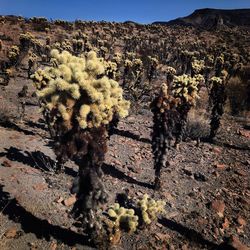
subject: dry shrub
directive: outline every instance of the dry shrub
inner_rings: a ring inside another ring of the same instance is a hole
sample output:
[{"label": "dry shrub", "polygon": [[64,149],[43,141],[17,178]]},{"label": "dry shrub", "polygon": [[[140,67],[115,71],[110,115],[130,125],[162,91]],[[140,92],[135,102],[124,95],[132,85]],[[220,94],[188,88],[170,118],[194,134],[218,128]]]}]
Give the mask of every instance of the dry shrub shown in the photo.
[{"label": "dry shrub", "polygon": [[15,113],[14,113],[16,110],[15,106],[14,108],[12,103],[12,106],[11,103],[5,100],[1,99],[0,100],[0,124],[3,123],[1,124],[5,123],[4,124],[9,122],[13,122],[17,117]]},{"label": "dry shrub", "polygon": [[187,125],[185,133],[185,138],[189,138],[190,139],[195,140],[208,137],[210,129],[210,122],[209,118],[206,114],[206,111],[204,110],[196,110],[192,109],[189,113],[188,116]]},{"label": "dry shrub", "polygon": [[196,109],[199,110],[204,110],[208,109],[208,104],[209,100],[208,91],[206,87],[204,85],[199,91],[198,96],[199,94],[199,97],[196,102]]},{"label": "dry shrub", "polygon": [[249,82],[245,81],[242,81],[237,75],[236,77],[232,77],[228,82],[226,89],[227,90],[228,102],[226,109],[229,112],[233,115],[238,115],[249,108]]}]

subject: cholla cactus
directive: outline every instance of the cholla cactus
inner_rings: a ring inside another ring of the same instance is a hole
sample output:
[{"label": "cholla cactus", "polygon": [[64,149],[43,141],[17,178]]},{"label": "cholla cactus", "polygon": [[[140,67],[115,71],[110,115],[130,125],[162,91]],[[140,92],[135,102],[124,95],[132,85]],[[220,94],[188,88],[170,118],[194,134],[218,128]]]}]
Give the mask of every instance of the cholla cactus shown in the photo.
[{"label": "cholla cactus", "polygon": [[171,84],[173,80],[175,75],[176,75],[176,71],[175,68],[168,66],[167,66],[165,70],[166,74],[167,83],[170,85]]},{"label": "cholla cactus", "polygon": [[193,78],[185,74],[180,76],[175,76],[174,79],[172,89],[173,96],[177,98],[180,98],[183,103],[187,103],[191,105],[195,105],[195,101],[198,96],[198,83],[199,83],[196,78]]},{"label": "cholla cactus", "polygon": [[7,86],[9,82],[11,77],[13,77],[14,73],[14,69],[12,67],[10,68],[6,68],[4,71],[4,78],[3,76],[4,81],[3,81],[2,85]]},{"label": "cholla cactus", "polygon": [[33,53],[29,56],[28,63],[28,78],[30,78],[30,76],[35,72],[31,72],[34,71],[35,66],[38,59],[38,57]]},{"label": "cholla cactus", "polygon": [[122,55],[119,53],[115,53],[113,57],[113,61],[119,66],[120,66],[122,59]]},{"label": "cholla cactus", "polygon": [[202,73],[205,67],[205,63],[204,60],[198,60],[196,59],[192,61],[191,66],[192,64],[192,69],[193,75],[200,74]]},{"label": "cholla cactus", "polygon": [[114,62],[109,61],[105,61],[104,64],[105,69],[105,73],[108,77],[108,78],[116,80],[115,79],[119,76],[117,64]]},{"label": "cholla cactus", "polygon": [[109,208],[108,213],[109,217],[114,221],[113,226],[113,231],[117,231],[117,229],[124,230],[130,233],[131,233],[135,232],[139,223],[139,218],[136,214],[135,216],[135,210],[133,209],[129,209],[122,207],[120,207],[119,203],[115,203],[114,205]]},{"label": "cholla cactus", "polygon": [[149,197],[146,193],[144,196],[136,200],[129,199],[127,205],[126,203],[126,208],[122,206],[118,203],[116,203],[109,208],[107,212],[109,219],[102,218],[102,220],[106,226],[107,231],[109,240],[112,244],[118,243],[121,237],[121,233],[125,231],[129,233],[129,234],[133,233],[141,228],[141,227],[146,226],[154,222],[161,215],[165,213],[165,205],[166,203],[162,200],[155,200]]},{"label": "cholla cactus", "polygon": [[156,73],[157,67],[159,63],[158,59],[154,57],[148,56],[147,61],[148,59],[147,79],[148,77],[149,82],[151,82]]},{"label": "cholla cactus", "polygon": [[178,147],[178,145],[182,140],[183,135],[185,134],[185,130],[187,122],[187,117],[188,113],[192,106],[194,106],[196,102],[196,98],[198,98],[198,86],[202,78],[201,76],[197,77],[191,77],[188,75],[183,75],[179,76],[175,76],[172,88],[173,88],[172,92],[174,97],[179,99],[180,101],[177,109],[179,113],[180,117],[180,122],[177,126],[177,130],[176,147]]},{"label": "cholla cactus", "polygon": [[124,117],[128,114],[129,102],[125,101],[122,96],[122,90],[117,82],[104,76],[105,70],[104,63],[97,57],[95,52],[90,52],[83,58],[76,57],[65,51],[61,53],[57,50],[52,50],[51,55],[56,62],[54,66],[38,70],[32,77],[38,90],[37,94],[41,101],[43,110],[49,114],[49,122],[55,133],[54,139],[56,141],[54,149],[59,161],[65,162],[68,158],[74,160],[79,166],[79,180],[75,183],[76,187],[78,200],[75,204],[74,211],[77,215],[79,213],[84,215],[84,222],[89,228],[93,228],[95,224],[94,212],[97,208],[99,203],[105,201],[106,197],[101,179],[102,173],[101,166],[104,160],[104,156],[107,149],[107,128],[109,123],[113,118],[114,114]]},{"label": "cholla cactus", "polygon": [[224,105],[226,101],[226,95],[225,86],[223,78],[215,77],[215,76],[210,79],[210,83],[211,89],[209,95],[210,102],[212,106],[211,120],[210,125],[210,135],[208,139],[213,140],[216,135],[220,125],[220,120],[224,112]]},{"label": "cholla cactus", "polygon": [[17,46],[12,46],[9,51],[8,54],[8,58],[10,61],[11,65],[15,65],[18,61],[19,56],[20,52],[19,47]]},{"label": "cholla cactus", "polygon": [[179,119],[179,115],[176,108],[180,101],[180,98],[174,98],[168,94],[168,88],[166,84],[163,84],[160,91],[159,95],[155,98],[151,104],[151,110],[153,114],[153,120],[152,143],[152,149],[154,157],[155,179],[155,189],[160,189],[161,185],[160,178],[161,173],[161,169],[165,166],[167,162],[165,158],[167,149],[170,149],[171,143],[173,139],[173,132],[177,123]]},{"label": "cholla cactus", "polygon": [[[72,116],[76,115],[76,119],[79,125],[82,129],[88,128],[99,127],[102,125],[107,125],[112,119],[114,113],[116,112],[120,117],[124,117],[128,115],[129,102],[122,99],[122,90],[117,82],[106,77],[98,79],[98,75],[101,75],[105,73],[105,64],[101,62],[94,52],[89,52],[86,58],[79,58],[72,56],[67,52],[65,51],[60,54],[57,50],[52,50],[51,55],[56,60],[58,67],[46,67],[43,71],[39,70],[33,77],[34,80],[38,89],[37,95],[44,100],[44,108],[50,110],[57,109],[59,113],[58,114],[71,128],[72,124]],[[68,108],[75,105],[78,104],[78,111],[73,114],[73,110]],[[41,89],[41,85],[46,87]],[[69,100],[70,104],[65,99]],[[83,99],[83,94],[85,98]]]},{"label": "cholla cactus", "polygon": [[72,44],[73,50],[76,55],[80,53],[81,53],[81,52],[83,49],[83,40],[79,39],[73,39]]},{"label": "cholla cactus", "polygon": [[222,69],[223,71],[224,61],[224,56],[223,54],[221,55],[220,56],[216,58],[215,63],[215,67],[214,65],[215,69],[215,76],[218,77],[220,76]]},{"label": "cholla cactus", "polygon": [[34,38],[33,34],[32,34],[28,32],[26,33],[21,34],[19,38],[21,51],[25,51],[29,49],[29,48],[32,43],[32,41]]},{"label": "cholla cactus", "polygon": [[145,194],[142,199],[139,199],[137,204],[140,210],[142,215],[142,219],[145,224],[149,224],[153,222],[152,221],[156,220],[159,215],[164,213],[165,212],[165,208],[166,202],[162,200],[155,201],[155,200],[151,198],[146,194]]}]

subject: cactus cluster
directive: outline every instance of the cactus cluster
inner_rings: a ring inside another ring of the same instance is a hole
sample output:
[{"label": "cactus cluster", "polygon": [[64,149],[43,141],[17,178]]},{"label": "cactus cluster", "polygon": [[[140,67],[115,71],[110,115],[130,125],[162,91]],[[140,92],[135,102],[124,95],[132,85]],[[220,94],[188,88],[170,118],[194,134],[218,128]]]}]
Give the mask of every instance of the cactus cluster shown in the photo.
[{"label": "cactus cluster", "polygon": [[105,73],[108,77],[112,79],[116,79],[119,75],[117,64],[116,62],[109,61],[105,61],[104,63]]},{"label": "cactus cluster", "polygon": [[10,59],[10,62],[12,65],[16,63],[17,63],[19,57],[20,51],[19,47],[14,45],[15,46],[12,46],[8,52],[8,56],[7,54],[9,61]]},{"label": "cactus cluster", "polygon": [[160,92],[152,102],[150,107],[153,114],[153,121],[152,142],[152,150],[154,157],[155,179],[155,189],[159,189],[161,186],[160,180],[161,170],[166,164],[165,154],[168,149],[170,149],[171,143],[173,139],[173,133],[175,129],[176,125],[179,121],[179,113],[177,112],[177,108],[180,103],[180,98],[175,98],[171,96],[168,92],[168,87],[166,84],[162,84]]},{"label": "cactus cluster", "polygon": [[205,67],[205,63],[204,60],[198,60],[196,59],[192,61],[192,69],[194,73],[195,74],[199,74],[203,72],[201,71],[203,71]]},{"label": "cactus cluster", "polygon": [[115,232],[118,229],[124,230],[127,232],[132,233],[136,231],[137,227],[139,224],[139,218],[136,214],[135,216],[135,210],[133,209],[128,209],[120,206],[119,203],[115,203],[114,205],[109,208],[108,213],[109,217],[114,221],[113,224],[113,228]]},{"label": "cactus cluster", "polygon": [[129,107],[129,102],[124,100],[122,96],[122,90],[117,82],[105,76],[98,77],[105,73],[105,64],[97,57],[95,52],[89,52],[86,57],[80,58],[73,56],[68,52],[64,51],[60,53],[56,50],[52,50],[51,55],[56,63],[57,67],[46,67],[42,70],[38,70],[33,76],[34,81],[38,90],[37,95],[42,99],[44,104],[43,107],[51,111],[54,110],[58,110],[58,115],[66,122],[70,122],[72,119],[72,115],[76,116],[79,126],[83,129],[87,128],[98,127],[104,124],[108,124],[112,119],[114,113],[118,114],[121,118],[127,116]]},{"label": "cactus cluster", "polygon": [[123,99],[122,90],[117,82],[109,78],[105,74],[105,64],[103,59],[97,57],[96,53],[92,51],[81,57],[77,57],[64,50],[61,54],[58,50],[51,50],[52,66],[47,66],[42,69],[38,69],[32,77],[37,89],[37,94],[42,104],[43,112],[45,118],[52,136],[55,141],[53,146],[60,167],[69,159],[73,160],[79,167],[78,179],[74,184],[74,190],[77,190],[77,199],[72,212],[77,216],[82,215],[83,223],[90,234],[96,229],[100,228],[93,215],[97,211],[99,203],[104,203],[107,197],[102,180],[102,171],[101,166],[104,161],[104,157],[107,150],[107,144],[109,124],[115,118],[125,117],[128,114],[129,102]]},{"label": "cactus cluster", "polygon": [[118,243],[121,237],[122,232],[133,233],[138,230],[154,222],[161,215],[165,214],[165,202],[162,200],[155,200],[151,198],[146,194],[139,198],[135,200],[131,199],[127,199],[126,208],[122,206],[118,203],[116,203],[109,207],[108,211],[103,214],[109,215],[107,220],[106,216],[101,218],[102,221],[105,225],[107,231],[105,232],[108,234],[109,242],[113,244]]},{"label": "cactus cluster", "polygon": [[195,103],[196,98],[198,98],[198,88],[199,80],[196,78],[185,74],[180,76],[175,76],[174,79],[172,87],[173,89],[172,91],[173,95],[175,98],[179,98],[183,101],[189,103],[190,105],[194,105]]},{"label": "cactus cluster", "polygon": [[220,121],[222,116],[224,112],[224,106],[227,98],[226,94],[225,85],[225,78],[227,74],[225,73],[221,73],[222,77],[217,77],[215,76],[210,79],[210,85],[211,87],[209,95],[209,100],[212,107],[211,117],[210,126],[210,131],[209,140],[213,140],[216,135],[220,125]]},{"label": "cactus cluster", "polygon": [[140,199],[139,199],[137,204],[140,210],[142,215],[142,219],[145,224],[149,224],[153,222],[152,221],[156,220],[159,215],[164,213],[165,212],[165,208],[166,202],[162,200],[157,200],[157,201],[149,197],[150,196],[146,194]]}]

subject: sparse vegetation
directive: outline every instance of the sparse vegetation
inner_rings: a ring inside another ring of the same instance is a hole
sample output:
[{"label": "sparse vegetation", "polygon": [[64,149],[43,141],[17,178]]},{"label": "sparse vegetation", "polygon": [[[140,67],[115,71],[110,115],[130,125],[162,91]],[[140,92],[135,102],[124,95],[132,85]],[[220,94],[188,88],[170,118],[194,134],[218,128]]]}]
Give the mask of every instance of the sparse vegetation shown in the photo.
[{"label": "sparse vegetation", "polygon": [[[237,235],[244,243],[249,244],[247,217],[248,192],[247,171],[249,167],[249,118],[250,103],[249,68],[250,63],[248,26],[227,26],[229,21],[224,24],[206,24],[211,30],[204,29],[203,24],[184,25],[178,24],[155,24],[143,25],[131,22],[119,23],[111,22],[48,20],[42,17],[26,18],[11,16],[0,16],[0,93],[0,165],[0,219],[21,228],[11,231],[14,236],[9,240],[4,226],[0,228],[0,240],[5,240],[1,246],[21,243],[20,248],[63,249],[79,245],[93,245],[99,249],[108,249],[118,244],[124,249],[187,249],[215,249],[230,245],[225,241],[226,236]],[[125,191],[122,201],[117,197]],[[72,197],[67,198],[71,186]],[[192,22],[192,18],[183,22]]]}]

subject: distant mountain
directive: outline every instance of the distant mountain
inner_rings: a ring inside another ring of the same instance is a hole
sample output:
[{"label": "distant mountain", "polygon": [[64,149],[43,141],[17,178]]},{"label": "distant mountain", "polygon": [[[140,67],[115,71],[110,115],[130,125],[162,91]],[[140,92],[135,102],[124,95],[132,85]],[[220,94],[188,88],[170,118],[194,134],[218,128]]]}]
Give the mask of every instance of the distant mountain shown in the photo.
[{"label": "distant mountain", "polygon": [[229,10],[213,9],[205,8],[207,9],[202,9],[196,10],[190,15],[186,17],[180,18],[175,19],[168,22],[154,22],[153,24],[169,25],[170,26],[175,25],[192,26],[204,29],[209,29],[207,30],[220,28],[224,26],[232,27],[239,26],[249,26],[250,28],[250,9],[241,9]]}]

